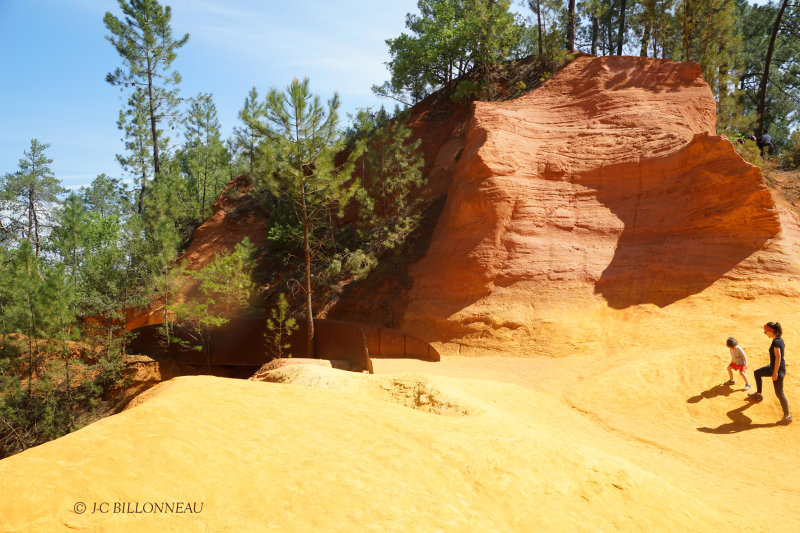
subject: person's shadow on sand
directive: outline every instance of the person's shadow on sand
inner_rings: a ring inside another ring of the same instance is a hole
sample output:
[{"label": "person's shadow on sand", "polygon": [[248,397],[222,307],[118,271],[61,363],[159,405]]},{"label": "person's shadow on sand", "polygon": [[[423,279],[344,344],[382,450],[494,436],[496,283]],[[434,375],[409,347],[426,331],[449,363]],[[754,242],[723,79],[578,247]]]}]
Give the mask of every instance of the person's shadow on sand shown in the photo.
[{"label": "person's shadow on sand", "polygon": [[736,409],[730,411],[726,414],[732,421],[714,428],[702,427],[698,427],[697,430],[704,433],[721,434],[731,434],[753,429],[770,427],[774,427],[778,425],[777,423],[764,423],[754,424],[750,418],[744,414],[744,411],[751,407],[756,402],[748,401],[743,405]]},{"label": "person's shadow on sand", "polygon": [[734,391],[728,384],[720,384],[687,399],[687,402],[692,404],[697,403],[704,399],[709,399],[721,396],[728,396]]}]

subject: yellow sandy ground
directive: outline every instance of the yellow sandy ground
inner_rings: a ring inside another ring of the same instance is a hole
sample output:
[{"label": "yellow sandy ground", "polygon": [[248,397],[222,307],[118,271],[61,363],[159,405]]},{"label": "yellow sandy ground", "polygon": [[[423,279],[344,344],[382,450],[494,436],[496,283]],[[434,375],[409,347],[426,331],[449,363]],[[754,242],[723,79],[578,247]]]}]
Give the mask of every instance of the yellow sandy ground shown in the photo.
[{"label": "yellow sandy ground", "polygon": [[[798,487],[800,426],[774,426],[782,414],[768,382],[762,404],[747,403],[741,385],[726,387],[727,335],[738,335],[754,368],[765,363],[768,343],[759,326],[768,319],[780,318],[786,329],[787,360],[792,363],[800,352],[800,317],[785,300],[744,302],[722,306],[703,296],[660,309],[641,308],[620,326],[620,316],[604,326],[614,327],[619,347],[593,353],[565,348],[565,358],[449,357],[437,363],[408,360],[374,360],[377,375],[356,374],[320,367],[284,367],[275,373],[276,384],[207,377],[179,377],[146,392],[136,406],[65,437],[0,462],[0,530],[5,531],[489,531],[795,531],[800,520],[800,491]],[[202,502],[202,512],[154,514],[114,513],[114,503],[166,502]],[[800,388],[791,364],[786,384],[790,405],[800,405]],[[109,502],[108,513],[90,512],[101,502]],[[77,501],[89,506],[82,515],[74,511]]]}]

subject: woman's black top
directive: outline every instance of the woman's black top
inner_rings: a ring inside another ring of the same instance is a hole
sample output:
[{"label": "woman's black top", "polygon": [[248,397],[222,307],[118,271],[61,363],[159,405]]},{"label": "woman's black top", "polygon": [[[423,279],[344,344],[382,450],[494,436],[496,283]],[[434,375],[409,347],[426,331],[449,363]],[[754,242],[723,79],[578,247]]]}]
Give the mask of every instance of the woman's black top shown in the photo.
[{"label": "woman's black top", "polygon": [[770,364],[770,368],[774,371],[775,363],[775,358],[774,347],[779,347],[781,358],[779,368],[779,373],[785,373],[785,344],[783,339],[778,337],[778,338],[773,339],[769,349]]}]

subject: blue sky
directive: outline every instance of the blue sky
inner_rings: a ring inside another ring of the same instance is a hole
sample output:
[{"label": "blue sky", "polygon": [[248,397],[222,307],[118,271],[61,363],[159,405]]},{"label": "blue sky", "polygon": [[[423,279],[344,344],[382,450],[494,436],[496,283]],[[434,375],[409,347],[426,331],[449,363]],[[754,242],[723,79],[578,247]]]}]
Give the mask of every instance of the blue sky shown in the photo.
[{"label": "blue sky", "polygon": [[[212,92],[225,138],[238,123],[237,114],[253,84],[262,96],[272,86],[283,88],[295,77],[309,76],[312,89],[325,101],[337,90],[341,98],[341,117],[359,107],[387,105],[391,109],[395,103],[375,98],[369,88],[389,78],[384,64],[388,59],[388,49],[384,41],[403,32],[406,12],[416,12],[416,0],[263,0],[176,0],[161,2],[172,7],[173,36],[190,33],[190,40],[179,52],[173,66],[182,74],[181,95],[187,98],[201,92]],[[121,17],[119,6],[114,0],[0,0],[0,174],[14,171],[33,137],[51,145],[46,154],[53,160],[52,169],[66,186],[86,185],[100,172],[124,178],[114,155],[123,149],[116,123],[123,100],[120,90],[105,82],[105,75],[123,63],[105,36],[107,32],[102,20],[107,10]],[[169,134],[173,141],[183,140],[178,130]]]}]

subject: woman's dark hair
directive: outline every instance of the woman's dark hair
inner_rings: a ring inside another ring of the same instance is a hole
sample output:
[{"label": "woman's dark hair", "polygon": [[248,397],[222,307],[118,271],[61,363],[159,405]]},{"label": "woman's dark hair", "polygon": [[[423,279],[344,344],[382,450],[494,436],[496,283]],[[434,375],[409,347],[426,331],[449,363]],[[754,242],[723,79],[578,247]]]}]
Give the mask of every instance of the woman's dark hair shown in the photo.
[{"label": "woman's dark hair", "polygon": [[766,325],[770,328],[775,331],[777,337],[781,337],[782,335],[782,329],[781,325],[777,322],[768,322]]},{"label": "woman's dark hair", "polygon": [[726,342],[726,345],[730,348],[736,347],[738,343],[736,339],[732,337],[729,337]]}]

